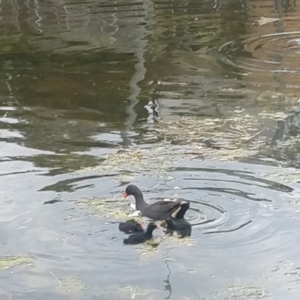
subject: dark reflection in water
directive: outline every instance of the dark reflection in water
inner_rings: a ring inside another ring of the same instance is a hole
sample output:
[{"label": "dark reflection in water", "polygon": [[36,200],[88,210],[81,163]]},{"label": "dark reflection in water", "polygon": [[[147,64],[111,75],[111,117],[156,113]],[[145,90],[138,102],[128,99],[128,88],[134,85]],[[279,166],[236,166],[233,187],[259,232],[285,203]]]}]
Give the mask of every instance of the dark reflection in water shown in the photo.
[{"label": "dark reflection in water", "polygon": [[[142,1],[73,1],[8,0],[0,2],[0,183],[1,256],[0,261],[0,299],[249,299],[299,299],[299,197],[300,193],[298,137],[299,129],[299,50],[298,1],[273,2],[269,1]],[[116,228],[115,221],[124,214],[127,203],[120,200],[121,193],[130,181],[142,187],[149,202],[167,198],[179,198],[192,203],[185,217],[192,225],[192,235],[180,238],[159,233],[161,242],[157,248],[120,246],[123,237]]]},{"label": "dark reflection in water", "polygon": [[167,279],[163,281],[166,283],[165,288],[164,286],[165,290],[169,292],[169,293],[165,299],[170,299],[172,295],[172,286],[170,280],[171,270],[169,266],[169,263],[166,259],[165,264],[168,271],[167,278]]},{"label": "dark reflection in water", "polygon": [[188,229],[178,230],[174,230],[168,229],[166,230],[166,234],[168,234],[172,236],[173,236],[174,233],[177,233],[179,236],[180,237],[182,238],[191,236],[191,233],[192,229],[190,228],[186,228]]}]

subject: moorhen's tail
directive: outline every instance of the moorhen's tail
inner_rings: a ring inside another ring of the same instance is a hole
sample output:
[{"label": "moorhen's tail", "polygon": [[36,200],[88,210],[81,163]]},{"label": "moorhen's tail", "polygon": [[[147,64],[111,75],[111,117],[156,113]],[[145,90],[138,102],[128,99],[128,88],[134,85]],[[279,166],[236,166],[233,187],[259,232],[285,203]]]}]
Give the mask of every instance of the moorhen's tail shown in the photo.
[{"label": "moorhen's tail", "polygon": [[174,212],[179,211],[177,210],[181,207],[182,203],[179,201],[175,201],[173,206],[168,210],[168,214],[169,213],[173,214]]},{"label": "moorhen's tail", "polygon": [[180,204],[178,208],[173,212],[171,216],[173,217],[171,218],[178,219],[183,219],[186,212],[189,208],[190,207],[190,203],[183,203],[181,204]]}]

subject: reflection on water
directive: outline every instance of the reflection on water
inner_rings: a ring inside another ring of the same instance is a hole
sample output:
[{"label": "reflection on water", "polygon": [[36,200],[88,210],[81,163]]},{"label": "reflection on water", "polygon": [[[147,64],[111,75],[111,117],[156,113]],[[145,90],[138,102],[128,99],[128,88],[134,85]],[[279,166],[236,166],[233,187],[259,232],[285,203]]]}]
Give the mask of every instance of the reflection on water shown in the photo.
[{"label": "reflection on water", "polygon": [[[299,172],[298,138],[299,134],[299,39],[298,12],[299,2],[221,1],[124,1],[9,0],[0,2],[0,152],[0,182],[1,260],[1,299],[230,299],[298,299],[299,289]],[[149,202],[167,198],[179,198],[192,203],[185,217],[192,225],[192,237],[179,238],[158,233],[159,247],[122,247],[122,238],[115,222],[126,210],[129,204],[119,199],[125,187],[130,182],[140,186]]]}]

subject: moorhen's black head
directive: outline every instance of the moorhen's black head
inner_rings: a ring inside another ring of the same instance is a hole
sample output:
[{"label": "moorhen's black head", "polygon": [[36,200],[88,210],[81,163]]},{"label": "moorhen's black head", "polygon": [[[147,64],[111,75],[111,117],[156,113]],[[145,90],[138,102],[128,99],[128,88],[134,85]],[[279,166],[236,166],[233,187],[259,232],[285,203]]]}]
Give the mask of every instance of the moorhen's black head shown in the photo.
[{"label": "moorhen's black head", "polygon": [[126,233],[143,232],[144,230],[144,226],[136,221],[132,219],[125,222],[120,222],[119,225],[119,230],[124,232]]},{"label": "moorhen's black head", "polygon": [[140,194],[142,194],[140,189],[137,186],[133,185],[128,185],[126,188],[125,193],[124,191],[123,197],[125,197],[125,198],[131,195],[136,196]]},{"label": "moorhen's black head", "polygon": [[154,230],[158,228],[159,228],[158,225],[157,226],[154,222],[150,222],[147,227],[147,231],[146,229],[147,234],[150,234],[151,235]]},{"label": "moorhen's black head", "polygon": [[135,228],[137,232],[145,231],[144,230],[144,226],[140,223],[137,222],[135,225]]}]

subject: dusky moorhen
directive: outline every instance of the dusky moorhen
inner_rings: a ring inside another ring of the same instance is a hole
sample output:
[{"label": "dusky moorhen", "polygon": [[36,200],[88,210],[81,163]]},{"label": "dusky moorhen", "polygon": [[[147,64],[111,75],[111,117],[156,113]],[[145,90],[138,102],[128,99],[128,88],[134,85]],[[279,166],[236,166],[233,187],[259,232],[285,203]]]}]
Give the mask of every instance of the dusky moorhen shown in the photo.
[{"label": "dusky moorhen", "polygon": [[172,214],[170,218],[168,218],[165,220],[166,224],[166,228],[170,230],[177,231],[191,231],[191,224],[187,222],[184,218],[184,216],[186,212],[189,208],[190,207],[190,203],[184,203],[174,212]]},{"label": "dusky moorhen", "polygon": [[123,243],[126,244],[138,244],[143,243],[148,240],[152,239],[152,234],[154,230],[158,228],[158,227],[154,222],[150,222],[147,227],[146,231],[142,232],[134,233],[130,235],[129,236],[129,237],[123,240]]},{"label": "dusky moorhen", "polygon": [[144,231],[144,226],[140,223],[134,220],[129,220],[125,222],[120,222],[119,225],[119,230],[127,234],[129,233],[142,232]]},{"label": "dusky moorhen", "polygon": [[171,217],[171,214],[178,208],[182,205],[181,200],[173,201],[162,201],[154,202],[156,203],[150,205],[144,201],[143,195],[142,192],[137,186],[133,185],[128,185],[123,195],[125,198],[131,195],[135,197],[136,210],[139,210],[143,216],[147,217],[154,220],[164,220]]}]

